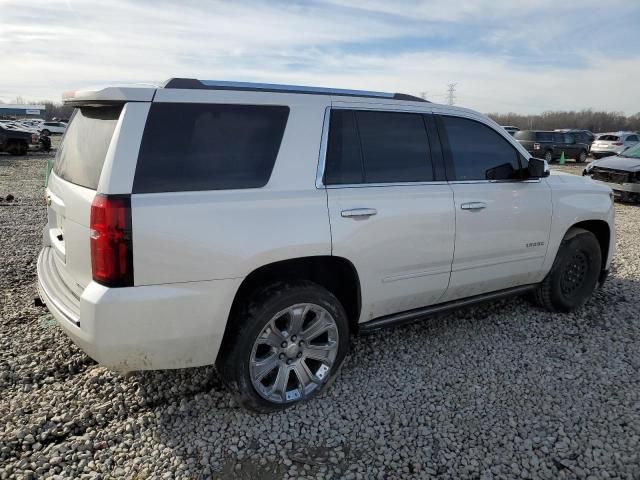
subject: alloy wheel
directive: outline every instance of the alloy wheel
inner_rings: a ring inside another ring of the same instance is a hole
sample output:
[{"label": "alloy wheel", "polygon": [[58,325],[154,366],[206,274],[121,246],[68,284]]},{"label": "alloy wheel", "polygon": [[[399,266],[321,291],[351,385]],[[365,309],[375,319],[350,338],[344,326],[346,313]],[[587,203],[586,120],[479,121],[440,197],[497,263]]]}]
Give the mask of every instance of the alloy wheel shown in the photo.
[{"label": "alloy wheel", "polygon": [[271,402],[281,404],[299,400],[311,394],[325,383],[338,353],[339,337],[336,321],[328,311],[318,305],[309,303],[302,303],[290,306],[274,315],[261,331],[254,343],[250,359],[250,377],[253,386],[260,396]]}]

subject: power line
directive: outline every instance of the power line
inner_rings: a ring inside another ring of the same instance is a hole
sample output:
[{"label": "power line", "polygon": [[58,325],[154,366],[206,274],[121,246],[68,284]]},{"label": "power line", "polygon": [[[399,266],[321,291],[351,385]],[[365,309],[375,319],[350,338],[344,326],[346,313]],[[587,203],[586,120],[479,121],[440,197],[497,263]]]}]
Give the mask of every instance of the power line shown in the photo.
[{"label": "power line", "polygon": [[455,90],[457,83],[449,83],[448,86],[448,104],[450,105],[454,105],[455,99]]}]

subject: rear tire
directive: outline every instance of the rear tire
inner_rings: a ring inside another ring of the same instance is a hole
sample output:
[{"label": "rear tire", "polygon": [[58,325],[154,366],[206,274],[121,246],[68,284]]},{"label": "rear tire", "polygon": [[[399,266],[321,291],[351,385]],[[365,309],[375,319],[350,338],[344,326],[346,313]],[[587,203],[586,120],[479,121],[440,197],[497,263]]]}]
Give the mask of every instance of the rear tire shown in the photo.
[{"label": "rear tire", "polygon": [[581,150],[576,160],[577,163],[583,163],[586,161],[587,157],[587,153],[585,150]]},{"label": "rear tire", "polygon": [[598,240],[591,232],[583,229],[572,229],[564,237],[551,270],[543,281],[534,292],[533,297],[536,304],[552,312],[571,312],[584,304],[596,287],[601,269],[601,252]]},{"label": "rear tire", "polygon": [[317,284],[307,281],[275,283],[254,293],[238,311],[229,318],[231,331],[225,334],[225,343],[218,356],[217,367],[224,382],[240,404],[249,409],[263,413],[280,410],[309,399],[322,392],[338,373],[349,347],[349,328],[347,316],[339,300],[331,293]]},{"label": "rear tire", "polygon": [[41,132],[42,135],[49,136],[51,135],[51,132],[47,129],[43,129]]},{"label": "rear tire", "polygon": [[14,140],[10,142],[7,148],[7,152],[12,155],[21,156],[25,155],[28,150],[28,145],[25,141]]},{"label": "rear tire", "polygon": [[551,163],[553,160],[553,153],[551,150],[547,150],[544,155],[544,160],[548,162],[546,163]]}]

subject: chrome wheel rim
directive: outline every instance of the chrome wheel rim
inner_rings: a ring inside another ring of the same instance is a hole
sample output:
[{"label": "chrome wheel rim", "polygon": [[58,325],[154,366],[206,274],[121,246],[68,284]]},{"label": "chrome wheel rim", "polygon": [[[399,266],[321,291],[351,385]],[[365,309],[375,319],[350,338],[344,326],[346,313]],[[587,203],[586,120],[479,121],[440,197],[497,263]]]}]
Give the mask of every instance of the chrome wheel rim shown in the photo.
[{"label": "chrome wheel rim", "polygon": [[325,383],[337,357],[339,342],[339,336],[336,321],[328,311],[319,305],[308,303],[303,303],[290,306],[274,315],[261,331],[254,343],[251,354],[249,367],[252,384],[259,395],[270,402],[282,404],[299,400],[310,395]]}]

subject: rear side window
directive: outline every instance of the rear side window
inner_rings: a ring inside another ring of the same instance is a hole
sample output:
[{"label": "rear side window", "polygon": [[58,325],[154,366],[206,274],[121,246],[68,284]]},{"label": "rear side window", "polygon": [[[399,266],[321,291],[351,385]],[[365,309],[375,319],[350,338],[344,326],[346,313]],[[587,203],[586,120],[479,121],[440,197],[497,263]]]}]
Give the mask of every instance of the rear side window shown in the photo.
[{"label": "rear side window", "polygon": [[388,112],[333,110],[331,116],[325,178],[325,184],[372,183],[385,183],[431,181],[433,176],[428,137],[422,114]]},{"label": "rear side window", "polygon": [[536,137],[537,140],[543,142],[550,142],[554,141],[554,134],[551,132],[537,132]]},{"label": "rear side window", "polygon": [[283,106],[157,103],[151,106],[143,136],[133,186],[133,193],[144,193],[256,188],[263,187],[269,180],[280,147],[290,108]]},{"label": "rear side window", "polygon": [[454,168],[456,180],[504,180],[517,179],[521,178],[518,152],[508,141],[492,129],[482,123],[460,117],[442,116],[442,121],[448,142],[449,148],[450,160]]},{"label": "rear side window", "polygon": [[514,138],[518,140],[533,141],[537,138],[535,132],[529,131],[518,131],[513,134]]},{"label": "rear side window", "polygon": [[639,137],[636,135],[631,135],[626,138],[626,141],[633,142],[637,142],[639,141]]},{"label": "rear side window", "polygon": [[107,152],[118,120],[122,110],[121,106],[85,107],[75,109],[69,125],[66,130],[62,143],[57,153],[53,168],[54,173],[65,180],[78,185],[92,189],[97,189],[100,176]]}]

